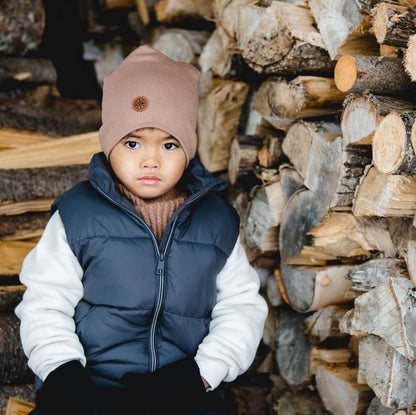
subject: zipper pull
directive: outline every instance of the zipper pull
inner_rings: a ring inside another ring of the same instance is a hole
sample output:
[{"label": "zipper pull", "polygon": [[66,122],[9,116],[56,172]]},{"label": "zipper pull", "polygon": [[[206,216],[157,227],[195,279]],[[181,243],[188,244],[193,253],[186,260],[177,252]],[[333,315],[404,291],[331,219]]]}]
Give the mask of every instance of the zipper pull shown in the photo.
[{"label": "zipper pull", "polygon": [[164,266],[165,254],[162,252],[161,251],[159,258],[157,266],[156,274],[160,276],[164,275]]}]

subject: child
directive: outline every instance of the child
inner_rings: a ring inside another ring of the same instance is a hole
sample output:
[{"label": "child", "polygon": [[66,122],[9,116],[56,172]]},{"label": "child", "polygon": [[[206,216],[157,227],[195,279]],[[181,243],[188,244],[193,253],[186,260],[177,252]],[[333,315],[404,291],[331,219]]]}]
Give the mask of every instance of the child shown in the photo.
[{"label": "child", "polygon": [[197,143],[196,126],[198,107],[198,70],[188,64],[175,61],[146,45],[132,52],[118,68],[106,77],[103,88],[102,125],[98,134],[103,152],[93,156],[89,168],[89,178],[63,194],[53,205],[53,213],[41,239],[24,261],[20,277],[27,289],[15,312],[21,320],[21,339],[31,368],[39,380],[35,414],[119,414],[163,413],[226,414],[224,397],[220,383],[232,381],[252,364],[261,337],[267,312],[266,304],[258,293],[259,281],[240,244],[238,214],[216,193],[227,187],[224,181],[209,174],[195,156]]}]

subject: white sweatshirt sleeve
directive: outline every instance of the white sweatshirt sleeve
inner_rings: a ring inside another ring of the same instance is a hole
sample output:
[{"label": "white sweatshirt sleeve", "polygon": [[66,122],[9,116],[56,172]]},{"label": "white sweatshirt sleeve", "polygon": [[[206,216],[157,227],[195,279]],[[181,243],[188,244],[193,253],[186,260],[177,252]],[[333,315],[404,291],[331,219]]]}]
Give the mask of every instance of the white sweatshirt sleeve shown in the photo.
[{"label": "white sweatshirt sleeve", "polygon": [[83,271],[77,259],[68,245],[63,224],[58,212],[55,212],[49,221],[40,240],[34,249],[28,254],[23,263],[20,275],[20,281],[27,287],[22,301],[14,311],[21,321],[20,331],[23,348],[29,360],[28,365],[32,370],[43,382],[48,374],[59,366],[71,360],[79,360],[84,366],[86,362],[83,348],[75,332],[74,311],[83,294],[83,287],[82,283]]},{"label": "white sweatshirt sleeve", "polygon": [[262,337],[263,331],[268,309],[266,303],[259,293],[259,278],[254,269],[250,266],[245,252],[238,239],[234,248],[224,267],[217,277],[217,301],[212,312],[209,332],[199,346],[195,359],[200,371],[201,375],[211,386],[210,390],[214,389],[223,381],[232,381],[239,375],[245,372],[253,362],[257,348]]}]

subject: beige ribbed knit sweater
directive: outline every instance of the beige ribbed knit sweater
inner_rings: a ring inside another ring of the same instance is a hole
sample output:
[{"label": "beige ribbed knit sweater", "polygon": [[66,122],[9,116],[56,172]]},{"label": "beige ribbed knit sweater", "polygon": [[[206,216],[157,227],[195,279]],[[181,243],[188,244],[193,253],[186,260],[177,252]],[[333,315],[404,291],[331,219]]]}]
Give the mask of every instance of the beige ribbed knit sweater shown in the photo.
[{"label": "beige ribbed knit sweater", "polygon": [[162,196],[151,199],[143,199],[134,194],[121,184],[117,185],[121,193],[125,195],[132,203],[139,214],[141,214],[154,233],[158,241],[160,242],[167,224],[173,213],[186,201],[186,193],[173,188]]}]

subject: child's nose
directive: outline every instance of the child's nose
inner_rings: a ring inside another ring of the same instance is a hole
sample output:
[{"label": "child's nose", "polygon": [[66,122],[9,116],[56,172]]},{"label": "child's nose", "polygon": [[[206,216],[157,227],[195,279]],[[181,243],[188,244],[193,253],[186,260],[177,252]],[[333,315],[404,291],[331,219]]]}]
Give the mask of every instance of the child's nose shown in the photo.
[{"label": "child's nose", "polygon": [[142,160],[142,166],[146,168],[154,168],[159,167],[160,163],[160,161],[158,155],[156,151],[150,150],[151,151],[147,151]]}]

